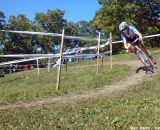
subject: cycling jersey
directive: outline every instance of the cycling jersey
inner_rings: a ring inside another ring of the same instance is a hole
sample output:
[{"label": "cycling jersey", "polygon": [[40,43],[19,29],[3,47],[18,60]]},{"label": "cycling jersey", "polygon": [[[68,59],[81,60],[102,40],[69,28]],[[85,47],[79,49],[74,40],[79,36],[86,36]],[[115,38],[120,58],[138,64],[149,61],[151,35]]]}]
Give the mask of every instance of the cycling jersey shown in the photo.
[{"label": "cycling jersey", "polygon": [[140,32],[133,26],[128,26],[128,32],[126,35],[123,31],[121,34],[121,37],[124,43],[125,42],[132,43],[137,37],[136,33]]}]

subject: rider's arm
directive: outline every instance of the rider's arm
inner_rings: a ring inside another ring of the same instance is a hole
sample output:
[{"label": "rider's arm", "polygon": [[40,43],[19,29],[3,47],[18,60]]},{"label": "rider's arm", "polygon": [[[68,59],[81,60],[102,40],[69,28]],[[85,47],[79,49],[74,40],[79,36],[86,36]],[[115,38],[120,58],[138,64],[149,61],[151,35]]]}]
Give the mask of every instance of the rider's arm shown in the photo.
[{"label": "rider's arm", "polygon": [[134,27],[130,27],[133,32],[138,36],[139,40],[139,41],[143,42],[143,37],[141,33]]},{"label": "rider's arm", "polygon": [[143,38],[141,33],[140,32],[136,32],[137,36],[138,34],[139,41],[143,42]]},{"label": "rider's arm", "polygon": [[124,47],[126,49],[128,49],[128,43],[125,41],[123,41]]},{"label": "rider's arm", "polygon": [[132,45],[126,42],[128,41],[124,40],[123,39],[124,48],[125,48],[127,53],[131,52],[130,51],[130,46]]},{"label": "rider's arm", "polygon": [[126,39],[122,34],[121,36],[124,46],[125,49],[128,49],[128,44]]}]

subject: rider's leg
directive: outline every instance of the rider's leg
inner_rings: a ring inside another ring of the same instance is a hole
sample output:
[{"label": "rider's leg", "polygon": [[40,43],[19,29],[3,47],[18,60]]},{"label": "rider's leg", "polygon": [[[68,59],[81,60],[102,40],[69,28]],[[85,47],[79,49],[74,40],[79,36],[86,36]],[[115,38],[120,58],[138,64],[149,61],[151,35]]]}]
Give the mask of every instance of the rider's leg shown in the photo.
[{"label": "rider's leg", "polygon": [[130,45],[130,47],[128,49],[130,53],[135,53],[135,54],[140,61],[140,59],[137,55],[135,50],[135,46],[134,45]]},{"label": "rider's leg", "polygon": [[144,50],[144,52],[151,60],[153,64],[156,64],[157,63],[156,60],[155,61],[149,52],[145,47],[143,43],[141,41],[138,45],[138,47],[142,49],[143,52]]}]

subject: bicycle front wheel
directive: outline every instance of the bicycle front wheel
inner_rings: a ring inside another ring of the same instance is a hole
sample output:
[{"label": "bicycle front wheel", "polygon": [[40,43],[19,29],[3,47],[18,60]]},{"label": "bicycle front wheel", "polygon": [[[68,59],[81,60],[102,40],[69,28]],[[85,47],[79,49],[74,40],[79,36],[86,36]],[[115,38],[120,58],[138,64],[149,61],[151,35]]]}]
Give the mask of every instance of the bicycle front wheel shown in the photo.
[{"label": "bicycle front wheel", "polygon": [[137,55],[140,59],[143,64],[144,64],[148,71],[151,71],[153,74],[155,71],[155,66],[154,65],[151,61],[147,56],[145,56],[147,55],[142,52],[138,50],[136,52]]}]

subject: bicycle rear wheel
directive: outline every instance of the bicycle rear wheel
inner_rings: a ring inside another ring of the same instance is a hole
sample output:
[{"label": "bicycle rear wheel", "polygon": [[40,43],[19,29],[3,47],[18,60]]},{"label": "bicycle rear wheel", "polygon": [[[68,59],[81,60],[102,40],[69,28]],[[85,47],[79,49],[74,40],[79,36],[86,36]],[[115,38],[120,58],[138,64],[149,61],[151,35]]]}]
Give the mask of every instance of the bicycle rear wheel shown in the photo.
[{"label": "bicycle rear wheel", "polygon": [[144,64],[148,71],[151,71],[153,74],[155,71],[155,66],[154,65],[148,57],[142,52],[138,50],[136,52],[137,55],[140,59],[143,64]]}]

